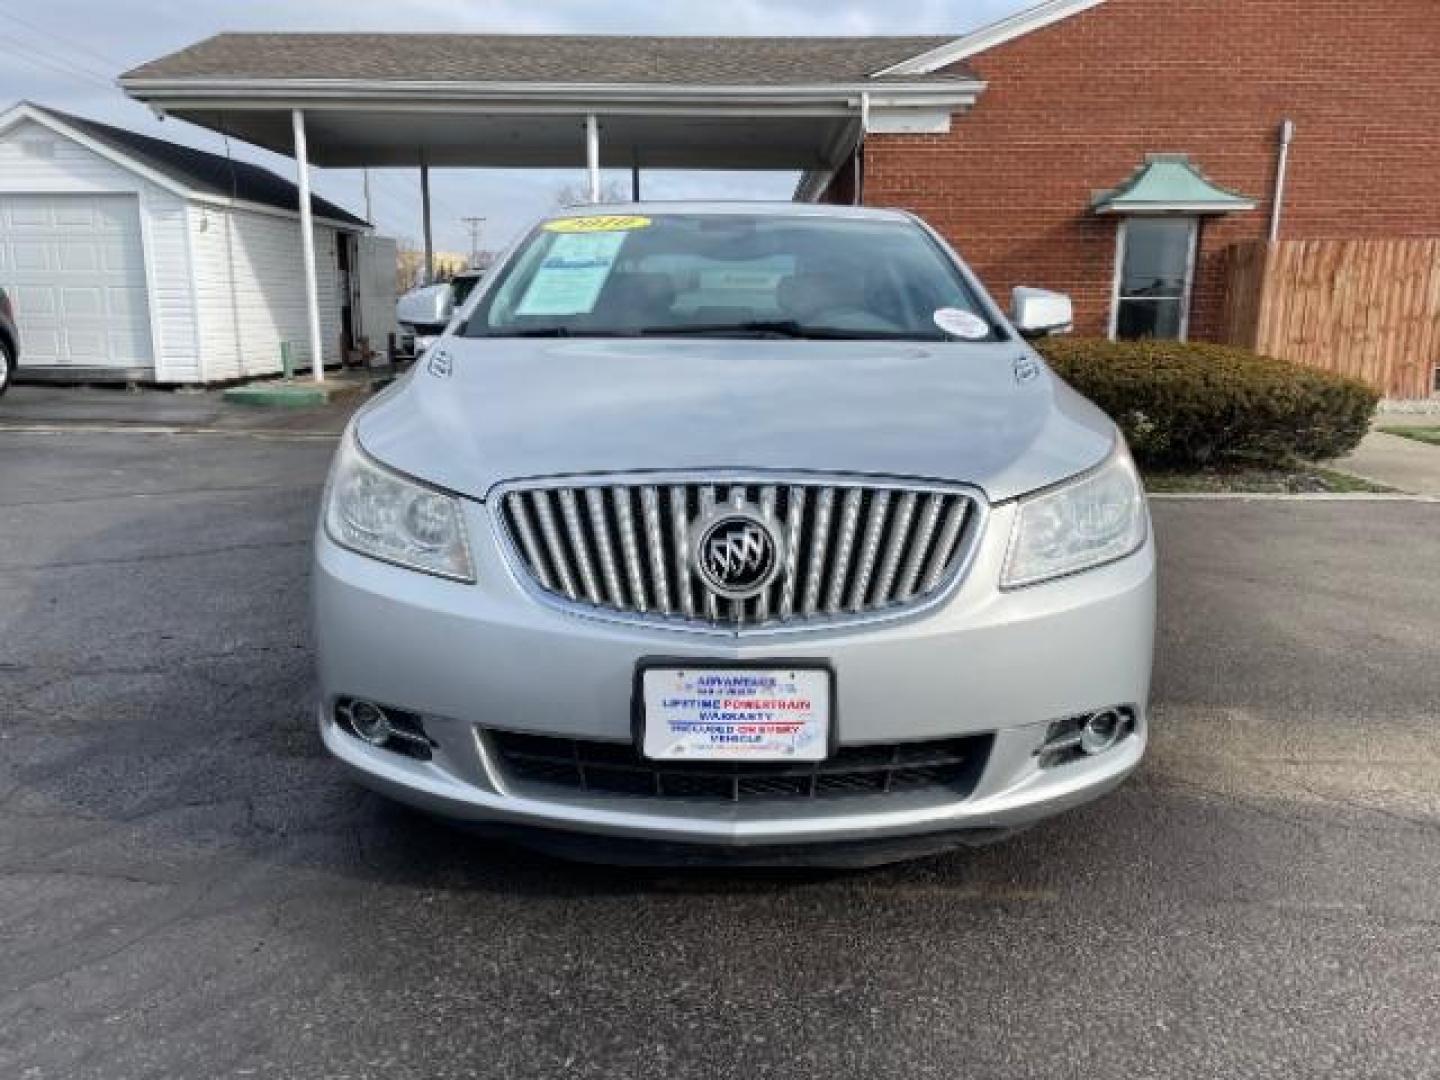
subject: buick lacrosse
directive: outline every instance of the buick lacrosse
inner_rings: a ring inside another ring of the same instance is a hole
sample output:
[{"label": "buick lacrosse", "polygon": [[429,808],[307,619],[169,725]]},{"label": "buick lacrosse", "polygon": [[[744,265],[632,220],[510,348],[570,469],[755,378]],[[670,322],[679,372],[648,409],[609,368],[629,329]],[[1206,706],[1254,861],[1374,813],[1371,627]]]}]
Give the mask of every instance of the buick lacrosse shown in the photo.
[{"label": "buick lacrosse", "polygon": [[1071,304],[1061,295],[1019,288],[1007,317],[937,233],[904,212],[783,204],[664,204],[570,211],[538,224],[467,300],[423,362],[357,414],[334,459],[314,548],[313,598],[324,744],[365,783],[398,800],[576,857],[621,861],[867,864],[993,839],[1109,792],[1136,768],[1146,747],[1156,565],[1144,492],[1117,427],[1049,370],[1027,339],[1069,329]]}]

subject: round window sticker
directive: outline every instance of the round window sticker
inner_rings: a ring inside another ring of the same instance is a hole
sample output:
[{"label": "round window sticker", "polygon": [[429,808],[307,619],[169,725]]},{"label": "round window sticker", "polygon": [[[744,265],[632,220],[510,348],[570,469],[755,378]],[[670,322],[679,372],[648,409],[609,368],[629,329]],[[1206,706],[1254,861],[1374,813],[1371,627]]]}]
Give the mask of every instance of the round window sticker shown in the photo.
[{"label": "round window sticker", "polygon": [[973,341],[983,340],[991,336],[991,328],[985,320],[971,312],[953,308],[942,308],[934,312],[933,319],[937,326],[948,335],[962,340]]}]

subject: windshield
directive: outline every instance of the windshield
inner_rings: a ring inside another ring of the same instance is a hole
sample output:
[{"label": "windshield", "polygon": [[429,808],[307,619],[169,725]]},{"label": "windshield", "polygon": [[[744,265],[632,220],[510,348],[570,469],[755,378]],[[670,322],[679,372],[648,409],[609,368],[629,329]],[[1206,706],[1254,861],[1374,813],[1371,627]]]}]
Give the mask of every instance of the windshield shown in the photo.
[{"label": "windshield", "polygon": [[686,336],[993,341],[1006,339],[950,258],[921,227],[911,222],[816,216],[680,214],[574,217],[547,221],[527,240],[467,321],[464,334],[471,337],[562,336]]}]

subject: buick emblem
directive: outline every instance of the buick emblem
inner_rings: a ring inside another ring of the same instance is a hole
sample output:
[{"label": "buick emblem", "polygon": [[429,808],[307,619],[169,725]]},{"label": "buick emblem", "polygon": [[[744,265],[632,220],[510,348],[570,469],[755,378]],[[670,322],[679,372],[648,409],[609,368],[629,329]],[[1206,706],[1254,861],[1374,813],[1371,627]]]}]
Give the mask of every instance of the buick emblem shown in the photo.
[{"label": "buick emblem", "polygon": [[714,515],[701,522],[696,531],[693,560],[696,571],[711,591],[724,599],[743,600],[756,596],[774,581],[780,569],[780,541],[770,521],[752,508],[732,506],[720,507]]}]

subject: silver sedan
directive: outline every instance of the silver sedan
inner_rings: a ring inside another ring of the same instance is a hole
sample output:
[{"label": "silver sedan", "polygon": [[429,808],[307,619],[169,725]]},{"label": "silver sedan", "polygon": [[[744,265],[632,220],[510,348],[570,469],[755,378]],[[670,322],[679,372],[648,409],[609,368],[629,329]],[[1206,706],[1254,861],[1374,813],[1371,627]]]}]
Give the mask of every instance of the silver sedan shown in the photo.
[{"label": "silver sedan", "polygon": [[541,222],[508,253],[418,368],[358,413],[336,455],[315,540],[313,587],[320,688],[318,719],[325,745],[366,784],[401,801],[551,850],[599,860],[865,864],[994,839],[1107,793],[1136,768],[1146,747],[1156,563],[1142,486],[1115,425],[1048,370],[1026,339],[1069,329],[1069,300],[1040,290],[1018,289],[1007,317],[938,234],[906,213],[797,205],[665,204],[575,210]]}]

